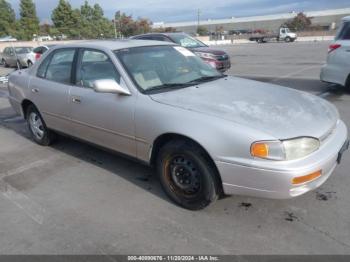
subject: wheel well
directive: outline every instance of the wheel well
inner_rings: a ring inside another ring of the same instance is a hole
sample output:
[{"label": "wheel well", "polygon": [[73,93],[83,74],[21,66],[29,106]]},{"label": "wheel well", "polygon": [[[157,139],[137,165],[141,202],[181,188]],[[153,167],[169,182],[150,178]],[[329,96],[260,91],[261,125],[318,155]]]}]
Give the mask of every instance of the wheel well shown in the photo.
[{"label": "wheel well", "polygon": [[26,119],[26,116],[27,110],[30,105],[35,105],[29,100],[25,99],[22,103],[22,110],[24,118]]},{"label": "wheel well", "polygon": [[346,80],[345,85],[346,88],[350,88],[350,74],[349,74]]},{"label": "wheel well", "polygon": [[150,162],[151,166],[155,167],[156,163],[157,157],[160,151],[160,150],[164,145],[173,140],[184,140],[195,145],[201,149],[204,153],[207,159],[209,164],[215,169],[216,173],[216,175],[220,189],[220,195],[224,195],[223,194],[222,182],[220,174],[215,163],[204,147],[199,144],[199,143],[188,137],[182,135],[171,133],[167,133],[169,134],[164,134],[160,136],[155,140],[153,144]]}]

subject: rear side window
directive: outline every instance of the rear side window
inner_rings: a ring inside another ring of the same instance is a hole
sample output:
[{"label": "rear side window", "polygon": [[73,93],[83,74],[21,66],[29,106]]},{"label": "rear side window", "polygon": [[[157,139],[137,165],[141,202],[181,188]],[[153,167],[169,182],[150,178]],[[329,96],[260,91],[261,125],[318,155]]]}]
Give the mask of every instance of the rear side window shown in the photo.
[{"label": "rear side window", "polygon": [[350,22],[345,22],[342,27],[342,28],[339,33],[337,37],[337,40],[350,40]]},{"label": "rear side window", "polygon": [[50,56],[46,58],[40,65],[37,72],[37,76],[41,78],[45,78],[47,69],[47,67],[51,59],[51,56]]},{"label": "rear side window", "polygon": [[49,64],[47,68],[45,78],[49,80],[57,82],[66,84],[70,84],[71,82],[71,75],[74,58],[75,54],[75,50],[73,49],[60,49],[62,50],[58,50],[53,54]]}]

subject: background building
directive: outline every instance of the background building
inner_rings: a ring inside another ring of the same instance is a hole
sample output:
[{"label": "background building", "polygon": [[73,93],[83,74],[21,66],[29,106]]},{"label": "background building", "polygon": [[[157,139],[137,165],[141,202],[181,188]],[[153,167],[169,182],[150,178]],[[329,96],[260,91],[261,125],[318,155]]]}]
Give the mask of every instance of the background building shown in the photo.
[{"label": "background building", "polygon": [[[247,17],[224,19],[203,20],[199,22],[200,26],[206,27],[209,32],[215,32],[219,29],[228,32],[235,30],[246,30],[253,31],[258,30],[275,31],[284,23],[294,18],[298,12],[293,12],[291,13],[277,14],[271,15]],[[338,27],[343,17],[350,15],[350,8],[345,8],[341,9],[304,12],[304,14],[312,19],[312,25],[320,27],[325,30],[333,30]],[[165,28],[170,27],[175,28],[179,31],[183,31],[188,33],[195,34],[198,26],[198,21],[189,21],[187,22],[180,22],[170,23],[160,22],[152,24],[154,29]]]}]

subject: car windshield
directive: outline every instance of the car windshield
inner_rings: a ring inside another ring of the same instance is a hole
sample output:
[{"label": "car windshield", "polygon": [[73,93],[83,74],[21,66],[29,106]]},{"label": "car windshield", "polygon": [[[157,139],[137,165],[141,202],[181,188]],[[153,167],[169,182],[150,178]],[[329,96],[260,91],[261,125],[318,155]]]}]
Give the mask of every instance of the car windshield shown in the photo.
[{"label": "car windshield", "polygon": [[15,50],[17,54],[24,54],[29,53],[33,50],[32,49],[31,47],[16,47]]},{"label": "car windshield", "polygon": [[173,40],[176,43],[182,46],[187,48],[191,48],[206,47],[206,45],[200,41],[186,34],[174,34],[170,36]]},{"label": "car windshield", "polygon": [[204,62],[190,51],[180,46],[149,46],[147,47],[137,47],[115,51],[117,56],[124,66],[135,83],[142,92],[161,91],[167,91],[171,89],[182,88],[224,77],[225,76]]}]

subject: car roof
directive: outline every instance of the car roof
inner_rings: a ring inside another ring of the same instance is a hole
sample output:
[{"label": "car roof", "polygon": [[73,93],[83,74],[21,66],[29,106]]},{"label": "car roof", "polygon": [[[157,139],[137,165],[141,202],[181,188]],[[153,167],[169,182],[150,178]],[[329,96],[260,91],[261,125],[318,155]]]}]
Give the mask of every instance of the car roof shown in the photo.
[{"label": "car roof", "polygon": [[342,19],[345,21],[350,21],[350,16],[347,16]]},{"label": "car roof", "polygon": [[[127,39],[125,40],[118,40],[110,41],[112,40],[90,41],[84,41],[57,46],[58,47],[70,47],[91,48],[102,48],[112,50],[112,51],[121,49],[137,47],[151,46],[170,45],[174,45],[173,43],[145,40],[137,40]],[[55,48],[56,50],[56,45]]]},{"label": "car roof", "polygon": [[145,36],[160,35],[168,36],[177,35],[182,35],[187,33],[181,32],[158,32],[160,33],[154,32],[154,33],[150,33],[138,35],[132,36],[131,39],[138,37]]}]

